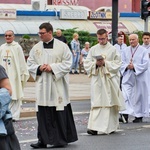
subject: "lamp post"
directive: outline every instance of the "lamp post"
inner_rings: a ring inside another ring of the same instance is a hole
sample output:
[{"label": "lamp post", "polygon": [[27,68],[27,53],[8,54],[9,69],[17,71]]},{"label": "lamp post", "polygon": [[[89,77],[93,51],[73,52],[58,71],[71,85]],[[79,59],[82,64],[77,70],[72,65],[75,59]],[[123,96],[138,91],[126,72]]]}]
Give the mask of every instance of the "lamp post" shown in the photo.
[{"label": "lamp post", "polygon": [[116,40],[118,32],[118,0],[112,0],[112,43],[113,45],[116,44]]}]

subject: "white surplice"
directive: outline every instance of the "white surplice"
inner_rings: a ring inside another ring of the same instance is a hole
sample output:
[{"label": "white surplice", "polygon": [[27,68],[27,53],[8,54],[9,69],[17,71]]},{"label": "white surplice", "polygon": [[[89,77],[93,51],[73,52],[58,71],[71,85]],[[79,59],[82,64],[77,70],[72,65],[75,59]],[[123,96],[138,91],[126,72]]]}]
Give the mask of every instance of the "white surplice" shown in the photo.
[{"label": "white surplice", "polygon": [[123,50],[128,46],[124,43],[120,45],[120,44],[117,43],[114,45],[120,54],[121,56],[123,51]]},{"label": "white surplice", "polygon": [[22,100],[24,95],[23,90],[24,86],[27,81],[29,77],[29,73],[27,69],[27,65],[25,61],[25,59],[22,48],[21,47],[17,42],[13,41],[13,42],[9,44],[5,43],[6,44],[1,45],[0,50],[0,64],[5,68],[6,72],[8,75],[12,89],[12,100],[10,104],[11,111],[14,119],[18,120],[20,115],[20,110],[21,100]]},{"label": "white surplice", "polygon": [[[120,70],[123,76],[122,85],[122,90],[125,101],[126,106],[126,110],[121,113],[125,114],[129,114],[132,115],[136,117],[145,117],[149,116],[148,109],[148,89],[147,82],[148,84],[147,72],[149,59],[148,56],[146,49],[139,45],[137,47],[133,48],[130,46],[126,48],[123,52],[122,59],[123,63]],[[126,69],[129,64],[131,60],[132,59],[134,70]]]},{"label": "white surplice", "polygon": [[147,72],[148,80],[148,96],[149,94],[148,98],[149,108],[149,113],[150,111],[150,79],[149,81],[150,73],[150,44],[146,45],[145,44],[141,45],[145,48],[146,48],[146,49],[148,53],[149,59],[149,63]]},{"label": "white surplice", "polygon": [[[118,117],[119,111],[120,110],[124,110],[124,102],[122,94],[119,87],[120,77],[119,68],[120,70],[121,62],[121,58],[115,47],[113,46],[108,42],[106,45],[102,45],[98,44],[94,46],[90,49],[89,53],[85,61],[84,60],[84,65],[85,69],[90,77],[91,77],[91,108],[88,125],[88,129],[99,131],[99,133],[104,133],[108,134],[117,130],[119,123]],[[94,57],[92,56],[99,56],[97,55],[101,55],[106,58],[105,59],[105,66],[97,68],[96,67],[96,61]]]},{"label": "white surplice", "polygon": [[[56,39],[54,39],[54,44],[52,49],[44,49],[43,46],[43,42],[41,42],[41,41],[34,46],[30,52],[30,55],[27,61],[29,71],[32,76],[36,82],[36,97],[37,99],[36,104],[40,106],[56,106],[57,111],[58,110],[63,110],[66,105],[70,103],[68,90],[69,84],[69,78],[68,73],[72,64],[72,59],[70,50],[68,46],[64,43]],[[53,73],[52,72],[48,73],[44,72],[39,76],[37,76],[37,70],[39,66],[44,64],[48,64],[51,66]]]}]

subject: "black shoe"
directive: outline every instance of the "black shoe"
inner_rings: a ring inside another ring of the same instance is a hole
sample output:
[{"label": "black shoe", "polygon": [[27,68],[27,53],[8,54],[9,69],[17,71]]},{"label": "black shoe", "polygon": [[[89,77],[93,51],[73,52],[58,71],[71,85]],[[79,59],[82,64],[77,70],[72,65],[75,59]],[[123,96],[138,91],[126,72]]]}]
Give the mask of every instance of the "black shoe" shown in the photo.
[{"label": "black shoe", "polygon": [[44,144],[39,141],[37,143],[29,145],[31,146],[31,147],[35,149],[42,148],[47,148],[47,145]]},{"label": "black shoe", "polygon": [[74,74],[71,70],[69,73],[70,74]]},{"label": "black shoe", "polygon": [[93,135],[97,135],[97,131],[91,130],[89,130],[88,128],[87,133]]},{"label": "black shoe", "polygon": [[119,121],[120,122],[124,123],[128,123],[128,114],[120,114]]},{"label": "black shoe", "polygon": [[76,70],[74,73],[75,74],[79,74]]},{"label": "black shoe", "polygon": [[135,120],[134,118],[133,123],[141,123],[142,122],[142,118],[144,117],[135,117]]}]

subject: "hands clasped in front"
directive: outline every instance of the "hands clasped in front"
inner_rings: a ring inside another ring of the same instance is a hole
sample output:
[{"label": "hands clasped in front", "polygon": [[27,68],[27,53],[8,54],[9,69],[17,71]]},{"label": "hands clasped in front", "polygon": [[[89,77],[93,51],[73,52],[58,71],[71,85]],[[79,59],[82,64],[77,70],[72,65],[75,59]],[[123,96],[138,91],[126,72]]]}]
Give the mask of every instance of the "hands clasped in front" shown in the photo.
[{"label": "hands clasped in front", "polygon": [[96,61],[96,65],[99,67],[101,67],[105,65],[105,63],[104,59],[99,59]]},{"label": "hands clasped in front", "polygon": [[132,61],[130,61],[129,65],[127,67],[128,69],[133,70],[134,68]]},{"label": "hands clasped in front", "polygon": [[48,64],[44,64],[40,66],[40,71],[43,72],[51,72],[52,70],[51,66]]}]

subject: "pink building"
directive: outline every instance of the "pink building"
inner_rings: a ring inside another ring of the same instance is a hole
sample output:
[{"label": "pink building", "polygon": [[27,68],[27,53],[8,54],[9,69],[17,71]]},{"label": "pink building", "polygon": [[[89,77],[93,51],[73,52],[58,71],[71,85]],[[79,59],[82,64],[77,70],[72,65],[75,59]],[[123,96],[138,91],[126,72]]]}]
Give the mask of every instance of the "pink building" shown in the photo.
[{"label": "pink building", "polygon": [[[83,0],[79,0],[79,5],[85,5],[85,3],[87,8],[88,7],[92,10],[94,10],[98,8],[99,7],[101,7],[106,6],[104,7],[108,6],[106,7],[110,6],[108,7],[112,6],[112,0],[92,0],[92,3],[91,0]],[[121,1],[123,0],[118,0],[119,3],[118,4],[119,7],[118,8],[119,12],[130,12],[132,11],[132,7],[131,0],[125,0]],[[86,3],[84,2],[86,1]]]},{"label": "pink building", "polygon": [[31,2],[31,0],[0,0],[0,3],[8,4],[6,3],[13,4],[30,4]]},{"label": "pink building", "polygon": [[[47,0],[49,6],[50,5],[78,5],[85,6],[89,8],[93,11],[100,7],[104,7],[102,6],[108,7],[112,6],[112,0],[91,0],[93,1],[89,0]],[[140,0],[118,0],[119,4],[118,3],[119,9],[118,7],[119,12],[140,12]],[[31,1],[33,0],[0,0],[1,3],[5,3],[22,4],[31,4]]]}]

